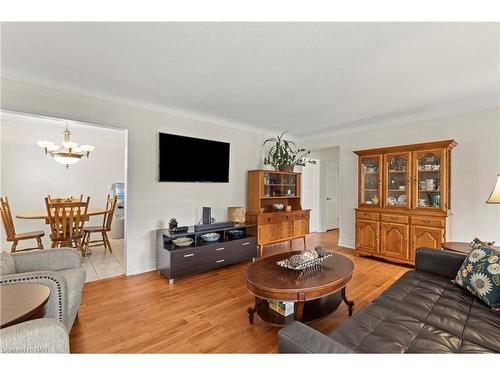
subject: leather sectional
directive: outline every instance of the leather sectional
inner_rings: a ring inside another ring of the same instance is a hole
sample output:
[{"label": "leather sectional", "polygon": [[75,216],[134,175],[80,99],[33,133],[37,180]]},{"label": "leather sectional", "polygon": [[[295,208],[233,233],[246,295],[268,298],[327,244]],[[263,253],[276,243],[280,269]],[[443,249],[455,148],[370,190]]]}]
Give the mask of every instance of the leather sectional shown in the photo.
[{"label": "leather sectional", "polygon": [[500,352],[500,312],[495,312],[476,297],[451,282],[466,256],[460,253],[431,249],[421,248],[417,250],[415,270],[406,273],[374,301],[331,332],[325,335],[299,322],[293,322],[279,331],[279,352],[284,353],[491,353]]}]

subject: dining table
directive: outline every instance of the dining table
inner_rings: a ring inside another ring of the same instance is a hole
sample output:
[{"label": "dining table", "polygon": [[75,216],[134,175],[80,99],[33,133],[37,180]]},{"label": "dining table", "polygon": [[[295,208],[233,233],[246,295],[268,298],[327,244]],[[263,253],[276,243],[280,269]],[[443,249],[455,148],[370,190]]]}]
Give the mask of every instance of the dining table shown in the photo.
[{"label": "dining table", "polygon": [[[33,211],[23,212],[16,214],[16,218],[20,219],[43,220],[48,224],[48,214],[47,210],[42,210],[38,211]],[[87,215],[85,220],[88,221],[92,215],[93,216],[103,215],[108,211],[104,208],[87,208]]]}]

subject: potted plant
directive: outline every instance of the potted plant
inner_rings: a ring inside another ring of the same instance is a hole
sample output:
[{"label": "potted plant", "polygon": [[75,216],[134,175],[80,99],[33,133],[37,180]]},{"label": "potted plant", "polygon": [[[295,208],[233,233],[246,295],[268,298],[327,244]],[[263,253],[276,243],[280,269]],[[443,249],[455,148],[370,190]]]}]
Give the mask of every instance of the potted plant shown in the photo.
[{"label": "potted plant", "polygon": [[293,172],[294,166],[304,166],[308,163],[314,164],[316,162],[307,158],[311,151],[303,148],[298,148],[296,144],[292,141],[287,140],[283,138],[287,131],[286,131],[276,137],[268,138],[263,144],[264,147],[267,143],[273,143],[266,155],[264,159],[264,165],[270,165],[277,170],[282,171]]}]

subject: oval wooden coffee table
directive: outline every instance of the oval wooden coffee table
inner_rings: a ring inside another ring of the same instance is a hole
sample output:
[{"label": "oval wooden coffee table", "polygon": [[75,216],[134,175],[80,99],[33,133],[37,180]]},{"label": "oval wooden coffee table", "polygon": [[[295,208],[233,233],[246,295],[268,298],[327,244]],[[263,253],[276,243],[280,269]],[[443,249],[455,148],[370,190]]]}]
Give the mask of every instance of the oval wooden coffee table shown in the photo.
[{"label": "oval wooden coffee table", "polygon": [[5,328],[9,326],[30,320],[42,318],[45,316],[46,308],[46,304],[50,296],[50,289],[46,286],[42,284],[30,283],[21,283],[17,284],[8,284],[0,285],[1,304],[0,309],[0,328]]},{"label": "oval wooden coffee table", "polygon": [[[273,325],[283,325],[293,320],[308,322],[322,317],[336,309],[342,300],[348,305],[349,317],[352,313],[354,302],[347,299],[345,289],[352,276],[354,266],[352,261],[346,257],[338,254],[334,254],[319,265],[311,269],[302,271],[296,271],[283,268],[277,265],[276,262],[299,252],[290,252],[262,258],[250,265],[246,272],[247,288],[255,297],[255,307],[248,307],[249,321],[253,325],[255,312],[263,320]],[[294,315],[285,317],[269,308],[267,300],[294,301]]]}]

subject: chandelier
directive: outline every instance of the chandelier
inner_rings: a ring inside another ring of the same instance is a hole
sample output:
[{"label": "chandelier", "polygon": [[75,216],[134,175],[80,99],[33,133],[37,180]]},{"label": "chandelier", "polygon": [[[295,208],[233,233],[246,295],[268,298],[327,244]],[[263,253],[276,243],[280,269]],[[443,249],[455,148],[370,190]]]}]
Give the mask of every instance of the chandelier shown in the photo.
[{"label": "chandelier", "polygon": [[96,148],[88,144],[79,146],[78,143],[72,142],[70,139],[71,133],[68,129],[68,125],[66,123],[66,128],[63,133],[64,137],[64,141],[62,143],[62,147],[50,141],[45,140],[37,142],[38,146],[44,149],[45,155],[49,155],[56,161],[66,166],[66,170],[71,165],[77,163],[81,158],[85,156],[88,158],[90,153]]}]

